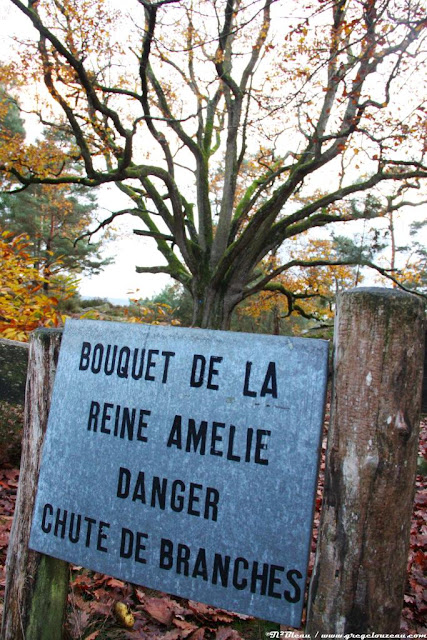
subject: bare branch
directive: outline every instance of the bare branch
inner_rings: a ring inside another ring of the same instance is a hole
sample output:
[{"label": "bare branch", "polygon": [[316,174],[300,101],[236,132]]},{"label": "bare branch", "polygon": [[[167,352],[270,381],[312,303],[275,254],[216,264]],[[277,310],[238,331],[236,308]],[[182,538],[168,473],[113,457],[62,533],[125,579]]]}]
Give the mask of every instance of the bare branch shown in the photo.
[{"label": "bare branch", "polygon": [[115,212],[110,216],[98,224],[96,228],[90,231],[85,232],[76,238],[73,243],[73,246],[76,246],[78,242],[84,239],[89,238],[89,240],[99,231],[109,225],[118,217],[126,214],[137,215],[140,213],[140,210],[135,208],[127,208],[122,210]]},{"label": "bare branch", "polygon": [[[323,267],[346,266],[362,266],[371,268],[390,280],[401,289],[407,292],[421,297],[427,299],[427,295],[409,288],[404,285],[393,275],[392,270],[381,267],[373,262],[362,260],[328,260],[324,259],[304,260],[295,259],[288,262],[273,270],[262,278],[252,287],[245,290],[244,298],[250,296],[263,290],[274,290],[276,286],[282,286],[281,283],[273,283],[272,280],[286,271],[296,267],[303,268]],[[295,297],[296,294],[291,294]]]},{"label": "bare branch", "polygon": [[175,240],[173,236],[163,234],[159,232],[155,232],[137,229],[134,229],[133,232],[136,235],[158,239],[161,239],[167,241],[175,242]]},{"label": "bare branch", "polygon": [[166,266],[162,266],[144,267],[138,266],[135,268],[137,273],[142,273],[140,274],[146,273],[157,274],[162,273],[167,274],[174,277],[174,273],[170,266],[164,265]]}]

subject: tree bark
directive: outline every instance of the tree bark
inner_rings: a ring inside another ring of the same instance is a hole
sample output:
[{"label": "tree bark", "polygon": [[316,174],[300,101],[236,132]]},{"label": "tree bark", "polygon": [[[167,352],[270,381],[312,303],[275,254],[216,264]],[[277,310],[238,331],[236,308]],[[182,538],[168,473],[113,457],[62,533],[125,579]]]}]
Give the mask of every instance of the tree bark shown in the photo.
[{"label": "tree bark", "polygon": [[309,597],[307,631],[313,639],[316,633],[399,633],[406,575],[411,518],[415,483],[424,346],[424,307],[420,299],[412,295],[389,289],[355,289],[341,296],[336,320],[334,382],[325,476],[325,487],[317,552]]},{"label": "tree bark", "polygon": [[207,329],[214,329],[229,330],[230,326],[233,309],[242,299],[242,294],[241,289],[235,288],[230,291],[224,287],[214,288],[208,283],[195,281],[192,288],[193,310],[192,326]]},{"label": "tree bark", "polygon": [[28,545],[41,459],[41,453],[47,422],[62,332],[44,329],[33,332],[30,347],[29,362],[26,391],[26,398],[20,480],[6,563],[6,584],[2,630],[2,640],[60,640],[62,636],[62,629],[68,590],[69,575],[67,563],[29,550]]}]

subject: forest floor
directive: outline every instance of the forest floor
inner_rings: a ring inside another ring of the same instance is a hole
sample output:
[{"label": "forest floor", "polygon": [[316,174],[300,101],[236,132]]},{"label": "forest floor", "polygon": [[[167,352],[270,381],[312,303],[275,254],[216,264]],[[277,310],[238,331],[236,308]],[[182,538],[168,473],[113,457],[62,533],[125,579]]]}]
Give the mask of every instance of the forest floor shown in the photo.
[{"label": "forest floor", "polygon": [[[263,640],[270,631],[278,631],[280,627],[274,624],[222,610],[127,583],[112,577],[90,571],[80,567],[70,566],[70,586],[66,624],[66,632],[69,640]],[[427,634],[427,475],[418,475],[412,518],[408,572],[401,623],[401,634]],[[5,565],[7,548],[14,510],[20,470],[9,464],[0,469],[0,618],[2,613],[5,581]],[[316,499],[316,513],[309,570],[310,575],[313,565],[323,488],[324,450]],[[419,457],[427,464],[427,418],[421,424]]]}]

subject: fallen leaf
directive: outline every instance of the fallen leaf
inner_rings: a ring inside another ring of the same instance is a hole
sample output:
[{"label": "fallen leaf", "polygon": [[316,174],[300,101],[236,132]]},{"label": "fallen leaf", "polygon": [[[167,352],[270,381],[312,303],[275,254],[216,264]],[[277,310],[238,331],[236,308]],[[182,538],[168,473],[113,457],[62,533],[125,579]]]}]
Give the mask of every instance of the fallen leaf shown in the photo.
[{"label": "fallen leaf", "polygon": [[123,589],[126,585],[126,583],[120,580],[113,578],[110,577],[105,580],[102,581],[107,585],[112,588],[116,588]]},{"label": "fallen leaf", "polygon": [[87,627],[89,619],[89,615],[86,611],[80,610],[73,610],[71,614],[68,619],[69,621],[69,632],[72,638],[78,640],[80,639],[82,635],[85,628]]},{"label": "fallen leaf", "polygon": [[175,617],[173,620],[173,624],[180,630],[181,636],[183,638],[187,638],[188,634],[189,635],[198,629],[198,626],[193,623],[183,620],[180,619]]},{"label": "fallen leaf", "polygon": [[106,602],[100,602],[94,601],[90,602],[90,610],[92,614],[100,616],[107,617],[111,614],[111,599]]},{"label": "fallen leaf", "polygon": [[145,592],[140,589],[136,588],[138,589],[135,589],[135,594],[138,599],[141,603],[144,602],[145,596]]},{"label": "fallen leaf", "polygon": [[166,632],[167,633],[161,635],[161,639],[164,640],[180,640],[186,637],[187,636],[183,636],[181,631],[177,629],[176,629]]},{"label": "fallen leaf", "polygon": [[144,610],[153,618],[159,622],[167,626],[170,625],[174,617],[175,613],[169,599],[155,598],[150,598],[145,601],[143,605]]},{"label": "fallen leaf", "polygon": [[243,640],[236,630],[232,629],[228,627],[220,627],[222,628],[218,629],[215,637],[215,640]]}]

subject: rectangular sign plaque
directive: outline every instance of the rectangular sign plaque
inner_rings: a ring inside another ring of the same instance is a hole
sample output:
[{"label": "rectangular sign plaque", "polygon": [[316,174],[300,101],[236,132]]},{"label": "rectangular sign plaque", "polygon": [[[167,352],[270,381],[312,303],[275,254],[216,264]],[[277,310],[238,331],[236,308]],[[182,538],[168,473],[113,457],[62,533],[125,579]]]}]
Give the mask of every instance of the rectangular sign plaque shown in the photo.
[{"label": "rectangular sign plaque", "polygon": [[34,550],[135,583],[235,611],[296,627],[300,626],[309,554],[327,375],[327,341],[305,339],[171,327],[74,320],[65,323],[44,448],[30,543]]}]

